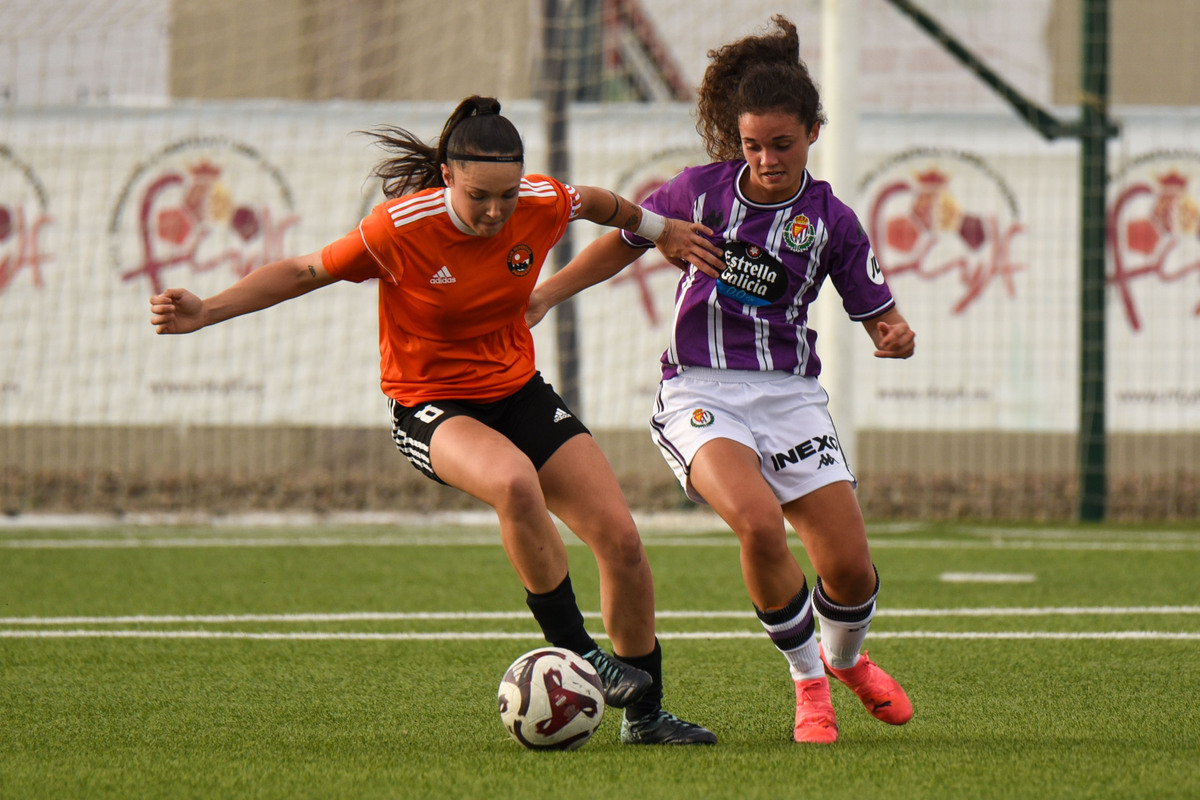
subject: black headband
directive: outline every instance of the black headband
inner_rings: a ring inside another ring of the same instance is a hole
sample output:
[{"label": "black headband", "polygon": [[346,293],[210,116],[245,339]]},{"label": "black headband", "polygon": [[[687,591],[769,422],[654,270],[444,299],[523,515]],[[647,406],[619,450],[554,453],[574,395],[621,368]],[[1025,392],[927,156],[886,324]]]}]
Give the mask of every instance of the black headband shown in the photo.
[{"label": "black headband", "polygon": [[480,155],[448,152],[446,156],[447,160],[506,163],[523,163],[523,154],[513,155]]}]

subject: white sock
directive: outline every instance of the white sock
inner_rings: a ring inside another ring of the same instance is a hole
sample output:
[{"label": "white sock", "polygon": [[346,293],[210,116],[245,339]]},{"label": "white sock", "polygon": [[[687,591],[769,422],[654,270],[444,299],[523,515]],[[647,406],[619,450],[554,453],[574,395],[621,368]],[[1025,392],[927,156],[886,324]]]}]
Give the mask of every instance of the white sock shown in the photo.
[{"label": "white sock", "polygon": [[813,610],[820,624],[821,644],[830,666],[836,669],[846,669],[858,664],[859,654],[868,633],[875,609],[875,601],[879,588],[878,573],[876,573],[876,590],[867,602],[856,606],[844,606],[834,603],[825,595],[819,576],[812,597]]},{"label": "white sock", "polygon": [[774,644],[787,660],[793,680],[797,681],[818,678],[824,676],[824,668],[820,659],[812,608],[806,583],[799,593],[781,609],[769,611],[755,610],[761,623]]}]

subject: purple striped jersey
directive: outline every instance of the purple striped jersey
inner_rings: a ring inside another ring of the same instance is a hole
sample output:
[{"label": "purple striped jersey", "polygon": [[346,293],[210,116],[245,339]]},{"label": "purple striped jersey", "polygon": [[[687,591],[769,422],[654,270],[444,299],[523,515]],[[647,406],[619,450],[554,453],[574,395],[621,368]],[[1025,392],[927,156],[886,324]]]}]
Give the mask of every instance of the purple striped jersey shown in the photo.
[{"label": "purple striped jersey", "polygon": [[[806,171],[798,194],[786,201],[765,206],[749,201],[738,188],[738,180],[747,163],[741,160],[687,168],[652,194],[643,205],[665,216],[701,222],[714,231],[714,242],[723,247],[725,267],[718,281],[692,267],[682,275],[676,290],[673,328],[669,345],[662,356],[663,378],[673,377],[681,366],[760,371],[779,370],[814,377],[821,371],[815,348],[818,333],[808,326],[808,310],[827,276],[840,294],[844,310],[854,322],[870,319],[890,310],[895,304],[866,234],[853,211],[835,197],[828,183],[812,179]],[[649,240],[623,232],[624,241],[633,246],[651,247]]]}]

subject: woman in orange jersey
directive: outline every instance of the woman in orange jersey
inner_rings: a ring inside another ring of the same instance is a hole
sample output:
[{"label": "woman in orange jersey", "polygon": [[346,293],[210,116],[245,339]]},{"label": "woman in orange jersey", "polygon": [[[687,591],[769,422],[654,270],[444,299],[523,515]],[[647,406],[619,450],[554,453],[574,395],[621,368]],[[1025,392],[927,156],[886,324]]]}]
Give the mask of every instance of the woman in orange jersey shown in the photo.
[{"label": "woman in orange jersey", "polygon": [[[607,704],[625,709],[620,736],[625,743],[715,743],[715,735],[662,709],[661,650],[655,635],[652,576],[639,535],[611,467],[586,428],[535,369],[533,339],[523,316],[545,258],[573,219],[624,229],[655,242],[667,258],[721,266],[719,252],[704,236],[708,228],[658,216],[603,188],[566,185],[549,176],[525,175],[523,142],[495,99],[475,96],[463,101],[447,121],[435,146],[428,145],[404,129],[383,127],[375,136],[390,156],[376,168],[387,197],[350,234],[314,253],[265,265],[218,294],[203,300],[185,289],[170,289],[151,298],[151,322],[160,334],[186,333],[270,306],[340,280],[378,279],[382,390],[389,400],[394,442],[410,462],[429,477],[469,493],[496,509],[504,548],[527,592],[527,603],[549,643],[582,654],[601,673]],[[599,567],[602,616],[617,659],[600,649],[586,630],[572,590],[565,546],[551,517],[551,511],[591,548]]]}]

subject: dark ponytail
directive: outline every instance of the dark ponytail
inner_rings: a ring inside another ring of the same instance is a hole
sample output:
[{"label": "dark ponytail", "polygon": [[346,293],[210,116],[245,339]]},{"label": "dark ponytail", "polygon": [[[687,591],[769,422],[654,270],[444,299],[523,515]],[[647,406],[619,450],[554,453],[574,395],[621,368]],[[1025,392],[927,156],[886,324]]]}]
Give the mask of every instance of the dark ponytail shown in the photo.
[{"label": "dark ponytail", "polygon": [[392,126],[381,126],[369,132],[381,148],[395,154],[377,165],[372,174],[383,179],[383,190],[386,197],[392,198],[429,188],[445,186],[440,165],[453,161],[479,161],[477,160],[523,163],[523,144],[519,133],[510,120],[500,114],[500,102],[492,97],[472,96],[463,100],[449,117],[435,146],[428,145],[407,130]]}]

